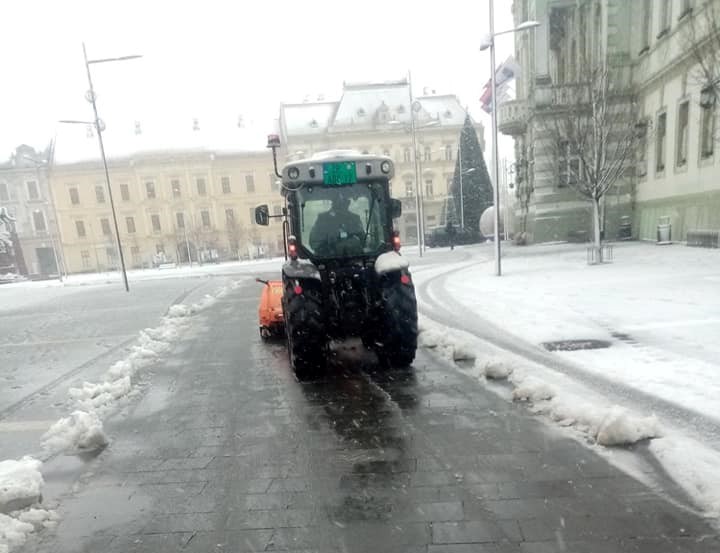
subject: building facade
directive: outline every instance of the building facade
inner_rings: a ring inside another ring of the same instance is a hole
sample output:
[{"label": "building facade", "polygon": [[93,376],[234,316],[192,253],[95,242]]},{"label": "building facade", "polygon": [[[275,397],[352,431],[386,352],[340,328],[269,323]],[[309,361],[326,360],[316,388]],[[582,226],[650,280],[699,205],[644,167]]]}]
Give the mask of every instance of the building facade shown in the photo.
[{"label": "building facade", "polygon": [[[266,202],[276,214],[281,211],[282,201],[269,152],[215,152],[203,150],[148,152],[109,160],[109,170],[119,234],[127,268],[147,268],[167,262],[210,262],[280,255],[284,250],[281,223],[275,218],[269,227],[256,226],[254,219],[254,208]],[[48,178],[54,193],[60,234],[68,271],[72,273],[102,271],[119,268],[114,225],[103,167],[98,160],[53,165]]]},{"label": "building facade", "polygon": [[[322,150],[347,149],[392,157],[396,166],[396,175],[392,185],[392,195],[403,201],[403,214],[398,226],[405,243],[416,243],[418,235],[416,211],[416,187],[415,154],[418,162],[425,231],[444,225],[452,203],[449,193],[455,167],[459,139],[466,112],[455,95],[435,95],[412,98],[408,80],[378,83],[345,83],[340,101],[323,101],[281,105],[279,122],[285,161],[304,158]],[[415,120],[417,152],[413,153],[410,110],[415,105]],[[476,122],[475,126],[481,146],[484,151],[484,134],[482,125]]]},{"label": "building facade", "polygon": [[[58,239],[58,230],[53,201],[48,184],[48,161],[49,150],[40,152],[27,145],[22,145],[17,148],[8,161],[0,164],[0,204],[15,220],[13,224],[16,235],[12,258],[3,263],[12,263],[12,271],[33,278],[57,277],[62,271],[62,255]],[[9,265],[0,270],[11,269]]]},{"label": "building facade", "polygon": [[[604,61],[620,75],[633,101],[633,112],[627,123],[638,127],[638,140],[631,164],[603,200],[603,227],[605,238],[614,239],[631,224],[633,237],[654,240],[660,218],[669,217],[675,239],[683,240],[688,230],[700,228],[720,228],[720,179],[712,136],[715,125],[715,101],[703,107],[701,99],[705,84],[697,78],[698,68],[693,58],[691,44],[706,41],[707,28],[700,25],[709,4],[718,4],[718,0],[647,0],[628,2],[621,0],[516,0],[512,6],[516,25],[531,18],[542,24],[532,33],[518,33],[515,38],[516,56],[523,71],[517,82],[517,99],[499,105],[499,130],[515,139],[516,168],[515,175],[516,203],[514,229],[525,226],[530,241],[584,240],[591,234],[592,216],[591,205],[568,184],[568,176],[543,146],[548,127],[572,97],[568,90],[584,77],[588,62]],[[690,40],[688,30],[698,30]]]}]

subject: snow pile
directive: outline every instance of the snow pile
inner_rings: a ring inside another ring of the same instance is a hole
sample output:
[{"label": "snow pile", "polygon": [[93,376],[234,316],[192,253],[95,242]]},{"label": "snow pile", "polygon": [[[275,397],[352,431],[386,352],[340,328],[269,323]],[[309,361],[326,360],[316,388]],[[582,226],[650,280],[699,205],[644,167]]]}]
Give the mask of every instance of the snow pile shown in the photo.
[{"label": "snow pile", "polygon": [[428,349],[432,349],[436,351],[441,355],[451,361],[472,361],[476,359],[475,351],[472,345],[455,337],[446,330],[442,330],[421,324],[418,339],[419,345]]},{"label": "snow pile", "polygon": [[71,388],[68,393],[76,402],[78,406],[88,411],[104,408],[130,393],[132,386],[130,376],[126,375],[118,378],[112,381],[105,381],[99,384],[95,384],[88,382],[84,382],[82,388]]},{"label": "snow pile", "polygon": [[13,549],[22,546],[26,540],[26,535],[34,531],[33,524],[21,521],[13,517],[5,515],[0,513],[0,553],[7,553]]},{"label": "snow pile", "polygon": [[526,377],[517,384],[512,393],[513,400],[535,402],[552,399],[556,395],[553,389],[540,379],[533,377]]},{"label": "snow pile", "polygon": [[482,374],[488,379],[493,380],[503,380],[508,378],[513,372],[514,368],[511,362],[498,358],[492,358],[477,364],[477,365],[481,370]]},{"label": "snow pile", "polygon": [[561,426],[570,427],[588,436],[593,442],[603,446],[613,446],[630,445],[642,440],[661,436],[658,419],[654,416],[641,417],[618,405],[606,406],[598,405],[565,389],[561,394],[552,386],[535,376],[514,376],[510,379],[514,387],[512,394],[513,400],[531,403],[533,413],[545,415]]},{"label": "snow pile", "polygon": [[17,511],[7,515],[0,513],[0,553],[7,553],[15,548],[22,546],[26,542],[27,535],[42,528],[47,528],[51,529],[56,527],[59,517],[55,511],[47,510],[36,508],[32,508],[21,511]]},{"label": "snow pile", "polygon": [[42,441],[44,449],[51,453],[69,450],[96,450],[106,446],[108,442],[101,420],[94,411],[87,412],[78,410],[73,412],[69,417],[60,418],[43,436]]},{"label": "snow pile", "polygon": [[0,512],[6,513],[15,510],[24,508],[39,501],[41,496],[41,487],[43,483],[43,479],[39,469],[42,463],[38,460],[26,456],[19,460],[7,460],[0,462]]}]

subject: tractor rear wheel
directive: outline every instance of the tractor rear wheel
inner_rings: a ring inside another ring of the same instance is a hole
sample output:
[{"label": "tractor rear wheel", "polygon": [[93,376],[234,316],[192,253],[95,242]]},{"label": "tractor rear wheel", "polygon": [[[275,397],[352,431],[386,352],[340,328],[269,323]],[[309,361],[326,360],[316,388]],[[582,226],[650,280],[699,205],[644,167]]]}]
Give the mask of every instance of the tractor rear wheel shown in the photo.
[{"label": "tractor rear wheel", "polygon": [[382,333],[377,342],[376,350],[379,358],[391,367],[400,368],[409,366],[413,362],[416,353],[418,328],[417,315],[417,306],[414,289],[412,283],[402,284],[399,278],[384,283],[381,291],[383,310],[381,317],[382,321]]},{"label": "tractor rear wheel", "polygon": [[287,338],[287,345],[291,365],[298,379],[306,379],[318,375],[325,366],[327,342],[321,307],[321,296],[319,291],[310,287],[303,288],[302,294],[296,294],[292,283],[287,283],[284,292],[283,305]]}]

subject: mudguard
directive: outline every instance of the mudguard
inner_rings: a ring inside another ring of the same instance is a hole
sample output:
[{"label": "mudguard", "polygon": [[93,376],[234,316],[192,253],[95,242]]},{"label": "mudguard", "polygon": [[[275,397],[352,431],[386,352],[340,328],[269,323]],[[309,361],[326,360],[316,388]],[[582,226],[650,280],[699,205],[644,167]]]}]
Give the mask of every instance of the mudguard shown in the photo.
[{"label": "mudguard", "polygon": [[310,260],[304,259],[297,259],[286,262],[283,266],[283,273],[287,278],[296,279],[313,279],[321,281],[321,276],[319,271],[315,265]]}]

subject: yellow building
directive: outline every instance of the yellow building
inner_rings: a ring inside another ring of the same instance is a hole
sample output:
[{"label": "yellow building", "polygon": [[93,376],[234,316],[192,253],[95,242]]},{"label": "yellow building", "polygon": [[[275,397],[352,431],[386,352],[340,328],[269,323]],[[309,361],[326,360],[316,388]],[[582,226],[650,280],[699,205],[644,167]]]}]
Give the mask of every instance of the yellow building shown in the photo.
[{"label": "yellow building", "polygon": [[[268,151],[233,153],[198,151],[169,151],[140,154],[110,160],[109,169],[118,227],[127,266],[131,268],[150,267],[162,262],[207,262],[283,254],[282,228],[278,218],[268,227],[255,226],[253,210],[260,203],[268,203],[276,214],[283,206]],[[112,214],[102,165],[97,160],[52,165],[49,178],[54,195],[62,247],[68,272],[102,271],[119,267]]]},{"label": "yellow building", "polygon": [[[405,80],[391,82],[344,84],[342,98],[338,101],[329,102],[323,101],[280,105],[280,128],[286,161],[308,157],[316,152],[331,149],[353,149],[362,152],[390,156],[396,164],[396,175],[392,185],[392,195],[403,200],[403,215],[398,227],[404,242],[413,243],[417,242],[416,199],[416,176],[410,128],[410,111],[411,107],[409,83]],[[425,231],[445,224],[448,206],[452,204],[449,191],[455,168],[458,143],[466,112],[455,95],[433,95],[412,98],[415,109],[417,153],[420,179]],[[477,122],[475,126],[481,147],[484,151],[483,126]]]}]

